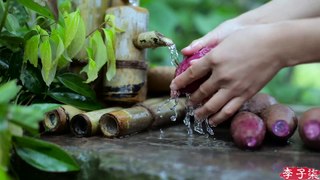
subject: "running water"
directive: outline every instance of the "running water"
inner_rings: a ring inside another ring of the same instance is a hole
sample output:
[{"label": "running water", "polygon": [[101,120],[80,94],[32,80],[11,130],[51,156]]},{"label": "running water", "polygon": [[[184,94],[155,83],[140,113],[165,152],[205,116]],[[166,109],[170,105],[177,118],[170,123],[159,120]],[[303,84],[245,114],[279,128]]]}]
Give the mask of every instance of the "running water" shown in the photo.
[{"label": "running water", "polygon": [[[214,131],[213,130],[210,126],[208,122],[208,118],[202,119],[196,119],[194,116],[195,107],[187,106],[186,109],[186,115],[183,121],[184,123],[187,127],[188,135],[193,135],[193,130],[198,133],[201,134],[207,134],[214,135]],[[180,94],[177,92],[175,92],[173,97],[167,100],[162,104],[158,107],[157,112],[160,113],[162,109],[170,103],[173,102],[173,104],[170,108],[170,110],[174,112],[174,115],[170,117],[171,121],[176,121],[178,113],[177,112],[176,108],[178,104],[179,96]],[[167,44],[167,45],[170,52],[171,64],[176,67],[180,66],[179,65],[179,59],[178,61],[179,56],[176,47],[177,46],[173,43],[171,42]],[[186,104],[188,104],[188,102],[190,98],[190,94],[186,94],[187,100]],[[194,117],[193,125],[192,129],[191,117]],[[164,118],[161,115],[160,118]],[[205,126],[205,131],[204,129]]]},{"label": "running water", "polygon": [[179,57],[178,52],[176,48],[176,46],[174,43],[170,45],[168,45],[168,48],[170,52],[171,64],[176,67],[178,67],[179,63],[178,58]]}]

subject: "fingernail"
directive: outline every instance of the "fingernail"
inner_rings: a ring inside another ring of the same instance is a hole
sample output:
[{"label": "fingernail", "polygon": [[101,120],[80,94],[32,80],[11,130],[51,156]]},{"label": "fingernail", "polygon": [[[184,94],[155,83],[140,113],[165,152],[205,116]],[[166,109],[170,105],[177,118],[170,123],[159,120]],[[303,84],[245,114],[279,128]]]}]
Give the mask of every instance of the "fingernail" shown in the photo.
[{"label": "fingernail", "polygon": [[177,88],[174,82],[173,81],[170,85],[170,89],[174,91],[178,89]]},{"label": "fingernail", "polygon": [[187,51],[191,49],[191,48],[192,47],[188,46],[184,48],[180,51]]}]

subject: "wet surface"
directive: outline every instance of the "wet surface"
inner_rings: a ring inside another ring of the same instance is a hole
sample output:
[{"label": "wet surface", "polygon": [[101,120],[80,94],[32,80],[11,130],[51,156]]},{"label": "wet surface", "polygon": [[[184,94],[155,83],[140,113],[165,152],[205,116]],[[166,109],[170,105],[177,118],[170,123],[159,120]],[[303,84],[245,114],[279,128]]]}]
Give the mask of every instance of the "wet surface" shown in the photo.
[{"label": "wet surface", "polygon": [[288,143],[282,144],[275,144],[270,141],[266,142],[261,149],[254,151],[242,150],[235,147],[227,129],[215,129],[215,135],[211,136],[194,134],[193,136],[188,136],[185,125],[180,125],[171,127],[149,131],[121,138],[109,139],[101,137],[77,138],[71,135],[55,136],[47,136],[42,138],[60,145],[71,153],[80,162],[82,170],[75,179],[104,179],[107,177],[115,179],[127,178],[132,179],[224,179],[246,180],[251,179],[280,179],[279,174],[286,167],[306,167],[320,169],[320,153],[309,150],[303,146],[297,133],[292,137]]}]

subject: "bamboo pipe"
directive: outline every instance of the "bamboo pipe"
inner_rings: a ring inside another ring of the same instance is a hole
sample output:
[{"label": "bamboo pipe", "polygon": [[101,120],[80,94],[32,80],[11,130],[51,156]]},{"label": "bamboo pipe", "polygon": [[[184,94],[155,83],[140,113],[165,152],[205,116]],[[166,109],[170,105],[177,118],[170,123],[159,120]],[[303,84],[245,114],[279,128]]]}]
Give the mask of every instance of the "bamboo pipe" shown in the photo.
[{"label": "bamboo pipe", "polygon": [[57,134],[61,133],[65,133],[69,131],[69,127],[70,119],[72,119],[75,115],[85,112],[81,110],[69,105],[64,105],[54,110],[47,113],[46,114],[43,123],[45,130],[52,133],[57,133]]},{"label": "bamboo pipe", "polygon": [[174,44],[172,40],[166,37],[162,34],[156,31],[150,31],[148,32],[144,32],[137,35],[133,40],[133,44],[139,49],[151,48],[155,48],[163,46],[169,46]]},{"label": "bamboo pipe", "polygon": [[71,131],[75,136],[80,137],[87,137],[95,135],[100,133],[99,120],[102,115],[113,111],[119,110],[122,108],[118,107],[113,107],[109,108],[99,110],[83,113],[77,115],[72,118],[70,122],[70,127]]},{"label": "bamboo pipe", "polygon": [[[154,128],[171,122],[170,117],[176,114],[171,109],[173,106],[172,102],[167,103],[166,99],[161,101],[155,101],[152,103],[143,103],[139,105],[129,108],[111,112],[103,115],[101,117],[99,122],[101,130],[104,135],[109,138],[122,136],[138,132],[147,129],[151,127]],[[185,104],[183,99],[179,99],[178,102],[177,109],[178,121],[182,120],[185,114]],[[158,109],[161,106],[163,106],[159,112]]]}]

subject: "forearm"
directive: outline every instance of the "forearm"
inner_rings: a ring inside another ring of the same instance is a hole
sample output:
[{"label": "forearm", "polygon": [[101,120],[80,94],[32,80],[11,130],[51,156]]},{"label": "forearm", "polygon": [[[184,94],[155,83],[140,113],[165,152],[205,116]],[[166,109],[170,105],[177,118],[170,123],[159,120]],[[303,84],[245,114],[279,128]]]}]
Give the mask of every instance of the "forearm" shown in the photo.
[{"label": "forearm", "polygon": [[295,65],[299,64],[316,62],[320,60],[320,18],[310,18],[312,19],[296,20],[276,23],[270,25],[270,35],[271,41],[274,46],[272,47],[272,51],[275,51],[276,59],[280,60],[282,64],[282,67],[286,67]]},{"label": "forearm", "polygon": [[243,14],[236,18],[239,22],[247,25],[262,24],[270,23],[287,20],[298,19],[308,18],[320,16],[320,0],[273,0],[258,8],[247,12]]}]

